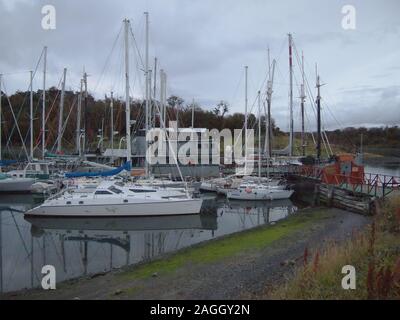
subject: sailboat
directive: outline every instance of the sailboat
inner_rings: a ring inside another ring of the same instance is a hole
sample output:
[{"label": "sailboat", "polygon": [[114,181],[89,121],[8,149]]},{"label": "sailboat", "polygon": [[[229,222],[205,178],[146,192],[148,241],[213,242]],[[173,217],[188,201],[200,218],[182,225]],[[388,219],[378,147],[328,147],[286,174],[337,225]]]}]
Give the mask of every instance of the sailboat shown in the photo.
[{"label": "sailboat", "polygon": [[[28,216],[63,216],[74,217],[79,216],[102,217],[109,216],[113,217],[167,215],[196,214],[200,212],[203,200],[199,198],[195,199],[190,196],[186,189],[183,193],[179,190],[171,190],[168,188],[162,192],[154,188],[148,187],[134,187],[123,183],[119,184],[113,181],[104,180],[94,189],[89,193],[68,193],[65,190],[59,194],[46,200],[43,204],[24,213]],[[124,19],[125,39],[125,85],[126,90],[125,95],[126,126],[127,158],[125,169],[129,167],[128,172],[130,172],[131,156],[131,133],[129,85],[129,36],[130,24],[129,20]],[[178,170],[183,180],[175,155],[173,154]],[[148,124],[147,114],[146,116],[146,130]],[[165,129],[165,123],[161,120],[163,128]]]},{"label": "sailboat", "polygon": [[[259,176],[258,182],[252,182],[242,183],[238,188],[228,191],[226,195],[228,199],[243,200],[265,200],[286,199],[290,198],[294,191],[284,189],[284,187],[279,185],[273,184],[267,180],[267,182],[263,182],[261,176],[261,150],[260,146],[261,138],[261,93],[259,90],[258,95],[258,114],[259,116],[258,125],[258,178]],[[269,81],[267,94],[272,93],[271,86],[272,81]]]},{"label": "sailboat", "polygon": [[91,193],[64,193],[63,195],[48,199],[41,205],[30,210],[25,213],[26,216],[34,216],[91,217],[144,216],[180,215],[183,214],[195,214],[199,213],[202,205],[202,199],[192,199],[184,194],[179,196],[171,194],[158,192],[154,189],[132,189],[117,186],[113,181],[104,181]]},{"label": "sailboat", "polygon": [[11,193],[16,192],[20,193],[19,192],[23,193],[30,192],[32,186],[35,182],[35,178],[17,177],[11,176],[5,173],[0,173],[0,192],[9,192]]},{"label": "sailboat", "polygon": [[286,190],[278,188],[271,186],[259,184],[241,184],[238,189],[232,191],[228,191],[227,196],[228,199],[245,200],[267,200],[286,199],[290,198],[294,191],[292,190]]}]

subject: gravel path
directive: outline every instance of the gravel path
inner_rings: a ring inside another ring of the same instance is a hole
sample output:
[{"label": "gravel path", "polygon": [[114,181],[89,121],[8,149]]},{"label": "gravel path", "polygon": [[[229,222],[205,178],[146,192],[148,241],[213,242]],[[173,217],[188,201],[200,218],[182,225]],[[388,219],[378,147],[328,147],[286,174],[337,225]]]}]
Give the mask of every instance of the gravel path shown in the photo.
[{"label": "gravel path", "polygon": [[128,280],[122,276],[125,271],[107,273],[90,279],[80,279],[59,284],[55,291],[45,291],[37,289],[7,294],[1,298],[10,299],[250,299],[268,295],[269,288],[280,284],[293,273],[295,266],[302,263],[302,257],[306,246],[312,251],[321,246],[328,241],[341,241],[350,235],[354,229],[361,229],[369,222],[370,218],[341,210],[331,208],[325,210],[330,213],[329,218],[318,220],[306,229],[299,230],[261,249],[243,252],[231,257],[216,262],[200,264],[187,264],[170,274],[151,277],[144,279]]}]

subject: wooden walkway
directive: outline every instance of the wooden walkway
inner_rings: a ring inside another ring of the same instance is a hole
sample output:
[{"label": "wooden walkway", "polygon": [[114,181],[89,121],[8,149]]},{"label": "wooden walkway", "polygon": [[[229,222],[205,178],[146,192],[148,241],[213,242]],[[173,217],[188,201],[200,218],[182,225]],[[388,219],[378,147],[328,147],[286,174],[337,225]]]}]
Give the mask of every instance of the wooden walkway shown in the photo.
[{"label": "wooden walkway", "polygon": [[[400,176],[385,175],[372,173],[364,173],[363,177],[359,178],[356,178],[338,174],[334,175],[334,183],[330,183],[338,188],[360,194],[367,195],[372,197],[383,198],[387,197],[389,194],[393,195],[400,194]],[[300,167],[292,167],[290,175],[310,179],[321,182],[328,180],[323,177],[324,173],[322,169],[317,167],[309,168]]]}]

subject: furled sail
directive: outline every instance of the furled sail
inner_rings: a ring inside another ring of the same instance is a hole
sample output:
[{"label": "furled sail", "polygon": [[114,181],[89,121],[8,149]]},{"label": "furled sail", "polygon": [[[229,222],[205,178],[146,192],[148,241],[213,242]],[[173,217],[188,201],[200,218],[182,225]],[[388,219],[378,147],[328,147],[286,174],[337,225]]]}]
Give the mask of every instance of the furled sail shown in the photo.
[{"label": "furled sail", "polygon": [[68,178],[87,177],[102,176],[102,177],[111,176],[118,174],[124,170],[129,171],[131,170],[131,162],[126,162],[121,166],[117,168],[110,170],[98,172],[74,172],[66,173],[64,177]]}]

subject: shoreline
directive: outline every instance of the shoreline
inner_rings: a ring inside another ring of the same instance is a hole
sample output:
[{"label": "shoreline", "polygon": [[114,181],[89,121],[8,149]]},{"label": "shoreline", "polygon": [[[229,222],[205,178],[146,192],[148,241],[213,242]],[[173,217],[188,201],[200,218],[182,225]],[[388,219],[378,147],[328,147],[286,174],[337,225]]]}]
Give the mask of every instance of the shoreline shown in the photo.
[{"label": "shoreline", "polygon": [[[47,291],[40,289],[26,289],[2,294],[1,299],[196,299],[231,299],[249,297],[265,287],[276,285],[282,277],[290,276],[305,247],[318,247],[326,241],[343,241],[354,228],[363,228],[371,218],[333,208],[316,207],[303,209],[293,215],[274,224],[261,226],[205,241],[161,256],[149,262],[143,262],[104,273],[99,273],[86,277],[81,277],[60,282],[55,290]],[[269,274],[265,275],[265,265],[272,265]],[[217,291],[214,287],[215,282],[220,283],[224,279]],[[238,278],[243,284],[236,288]]]}]

